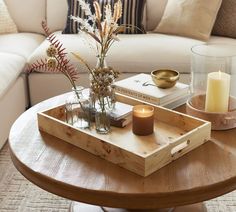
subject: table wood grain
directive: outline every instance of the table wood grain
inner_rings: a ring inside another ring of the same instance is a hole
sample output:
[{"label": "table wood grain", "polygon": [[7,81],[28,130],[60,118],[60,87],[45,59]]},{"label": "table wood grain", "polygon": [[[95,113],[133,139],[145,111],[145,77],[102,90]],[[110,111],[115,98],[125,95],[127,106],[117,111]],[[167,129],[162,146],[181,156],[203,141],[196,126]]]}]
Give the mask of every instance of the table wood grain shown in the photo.
[{"label": "table wood grain", "polygon": [[[40,103],[34,106],[22,114],[12,126],[9,137],[10,151],[13,162],[17,169],[28,179],[32,182],[45,190],[63,197],[73,200],[91,204],[117,208],[127,208],[131,209],[136,208],[142,209],[153,208],[166,208],[196,203],[219,196],[236,189],[236,129],[224,131],[212,131],[212,139],[196,149],[147,177],[142,177],[102,159],[63,141],[45,133],[39,131],[37,124],[37,112],[44,110],[63,103],[68,94],[64,94],[50,99]],[[185,112],[185,107],[181,106],[178,111]]]}]

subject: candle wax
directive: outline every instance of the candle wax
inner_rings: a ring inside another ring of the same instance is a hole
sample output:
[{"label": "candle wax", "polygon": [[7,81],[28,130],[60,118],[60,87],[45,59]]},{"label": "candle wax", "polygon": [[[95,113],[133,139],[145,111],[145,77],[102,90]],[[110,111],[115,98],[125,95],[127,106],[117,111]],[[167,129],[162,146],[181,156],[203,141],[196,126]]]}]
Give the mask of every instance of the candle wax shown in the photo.
[{"label": "candle wax", "polygon": [[208,112],[224,113],[228,111],[229,96],[230,86],[230,75],[219,71],[220,72],[213,72],[208,74],[207,85],[206,98],[205,107],[205,111]]}]

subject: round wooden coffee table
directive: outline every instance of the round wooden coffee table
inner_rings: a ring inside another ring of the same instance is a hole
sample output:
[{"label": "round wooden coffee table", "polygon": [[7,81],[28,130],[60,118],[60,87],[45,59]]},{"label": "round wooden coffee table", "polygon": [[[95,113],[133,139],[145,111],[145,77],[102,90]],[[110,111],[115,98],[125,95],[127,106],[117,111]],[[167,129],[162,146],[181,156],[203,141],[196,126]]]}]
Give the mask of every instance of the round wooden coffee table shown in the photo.
[{"label": "round wooden coffee table", "polygon": [[[160,210],[163,211],[195,211],[203,211],[204,207],[201,204],[189,205],[200,202],[222,195],[235,189],[236,185],[236,129],[225,131],[213,131],[211,140],[194,150],[147,177],[142,177],[102,159],[52,136],[39,131],[37,125],[37,112],[55,106],[64,102],[67,94],[64,94],[45,101],[31,108],[20,116],[13,125],[9,136],[10,150],[13,162],[16,168],[29,180],[38,186],[47,191],[72,200],[90,204],[73,204],[72,209],[77,209],[81,212],[88,211],[96,212],[101,211],[126,211],[128,210],[105,208],[105,207],[135,209],[155,209],[176,207],[174,210],[170,209]],[[186,109],[184,106],[177,109],[182,112]],[[185,207],[178,207],[176,206],[190,205]],[[104,206],[103,208],[91,205]]]}]

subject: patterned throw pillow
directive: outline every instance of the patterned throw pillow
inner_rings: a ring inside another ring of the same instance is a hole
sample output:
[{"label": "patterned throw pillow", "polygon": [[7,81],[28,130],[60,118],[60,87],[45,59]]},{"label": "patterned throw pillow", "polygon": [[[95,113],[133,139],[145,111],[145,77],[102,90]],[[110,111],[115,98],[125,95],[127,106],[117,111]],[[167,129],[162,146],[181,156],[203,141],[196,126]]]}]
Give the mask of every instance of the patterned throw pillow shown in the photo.
[{"label": "patterned throw pillow", "polygon": [[236,38],[236,0],[223,0],[214,25],[212,33],[214,35],[224,36],[227,37]]},{"label": "patterned throw pillow", "polygon": [[16,25],[10,16],[10,15],[6,6],[3,0],[0,0],[0,34],[11,33],[15,33],[17,32],[17,28]]},{"label": "patterned throw pillow", "polygon": [[[142,22],[145,5],[146,0],[122,0],[123,10],[122,17],[119,19],[118,24],[121,25],[125,25],[129,26],[123,34],[140,34],[145,33],[145,31]],[[73,16],[78,16],[82,18],[86,17],[85,16],[81,9],[77,0],[67,0],[68,2],[68,14],[66,27],[63,32],[63,33],[68,34],[73,34],[78,33],[78,23],[70,18],[71,14]],[[102,12],[104,15],[104,6],[108,3],[110,3],[113,9],[114,3],[115,5],[116,0],[98,0],[99,3],[101,7]],[[89,4],[90,2],[91,9],[93,12],[93,0],[88,0]]]}]

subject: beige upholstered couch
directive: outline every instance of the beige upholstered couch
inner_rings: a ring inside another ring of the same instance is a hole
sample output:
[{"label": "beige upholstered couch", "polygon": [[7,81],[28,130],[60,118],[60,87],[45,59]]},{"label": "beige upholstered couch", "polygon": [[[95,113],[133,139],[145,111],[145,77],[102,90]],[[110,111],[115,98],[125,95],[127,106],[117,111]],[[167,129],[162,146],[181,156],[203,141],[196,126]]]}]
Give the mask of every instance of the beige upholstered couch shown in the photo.
[{"label": "beige upholstered couch", "polygon": [[[61,74],[37,73],[33,73],[28,78],[22,73],[25,68],[27,61],[32,62],[44,56],[48,43],[45,39],[41,25],[42,20],[46,20],[51,31],[56,33],[68,51],[79,52],[89,63],[94,64],[96,63],[95,55],[78,35],[62,35],[61,32],[65,26],[67,13],[67,0],[5,0],[10,13],[18,28],[20,33],[0,35],[0,108],[1,112],[0,125],[0,148],[7,139],[11,124],[27,107],[29,102],[33,105],[47,98],[70,90],[71,85]],[[154,69],[161,68],[174,68],[181,72],[181,81],[189,82],[191,46],[204,42],[188,38],[154,33],[151,33],[161,19],[167,0],[147,0],[147,5],[145,13],[144,22],[146,29],[149,33],[138,35],[120,35],[120,42],[115,44],[107,57],[107,63],[122,72],[122,78],[126,77],[133,74],[142,72],[149,73]],[[212,36],[208,42],[236,44],[236,40],[228,38]],[[78,66],[81,73],[79,83],[84,86],[88,85],[88,79],[87,72],[84,67]]]}]

